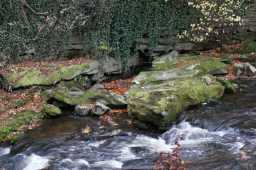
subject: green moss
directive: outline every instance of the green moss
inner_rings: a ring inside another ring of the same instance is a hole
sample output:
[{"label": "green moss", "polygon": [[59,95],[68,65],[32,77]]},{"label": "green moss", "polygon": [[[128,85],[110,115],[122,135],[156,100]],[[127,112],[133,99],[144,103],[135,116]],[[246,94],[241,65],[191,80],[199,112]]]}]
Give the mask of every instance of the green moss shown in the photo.
[{"label": "green moss", "polygon": [[42,112],[47,114],[48,116],[52,117],[61,115],[62,113],[61,109],[56,106],[49,104],[45,104],[43,107],[43,108]]},{"label": "green moss", "polygon": [[188,107],[213,100],[218,99],[223,96],[225,87],[212,76],[209,74],[213,74],[219,71],[226,71],[227,66],[221,59],[192,55],[182,55],[182,56],[175,58],[164,57],[157,59],[153,62],[153,67],[152,71],[144,72],[140,73],[134,80],[135,84],[129,91],[128,98],[128,105],[129,111],[135,118],[144,122],[148,122],[160,128],[164,128],[167,125],[175,121],[181,112],[187,109]]},{"label": "green moss", "polygon": [[[151,84],[153,83],[146,84],[142,86],[135,86],[129,90],[128,101],[128,106],[130,113],[135,116],[138,120],[149,122],[161,128],[174,121],[175,121],[179,113],[183,111],[189,107],[195,105],[222,97],[224,91],[224,87],[213,77],[209,75],[201,77],[195,77],[180,79],[157,83]],[[158,119],[155,118],[158,117]]]},{"label": "green moss", "polygon": [[183,55],[176,58],[171,59],[163,57],[161,57],[153,61],[153,70],[157,71],[164,70],[170,70],[176,68],[182,68],[199,62],[200,58],[200,56],[196,55],[189,55],[185,54],[187,55]]},{"label": "green moss", "polygon": [[21,72],[13,72],[9,73],[6,77],[10,84],[13,84],[14,88],[23,87],[25,87],[33,85],[45,85],[47,81],[47,78],[43,75],[42,75],[40,71],[34,68],[29,68],[31,69],[27,69]]},{"label": "green moss", "polygon": [[126,105],[126,102],[123,96],[115,94],[105,90],[97,90],[97,91],[92,89],[86,90],[85,91],[78,88],[70,88],[66,87],[63,83],[58,86],[58,87],[54,89],[48,94],[48,98],[52,98],[65,104],[73,106],[77,105],[88,104],[96,102],[97,99],[102,100],[106,103],[105,104],[110,106],[113,105],[118,105],[118,106],[122,105]]},{"label": "green moss", "polygon": [[8,74],[5,77],[8,82],[13,86],[13,88],[25,87],[37,85],[52,85],[62,80],[70,80],[88,71],[90,67],[88,64],[78,64],[80,65],[63,66],[57,67],[59,68],[54,67],[50,68],[49,66],[47,73],[43,72],[36,68],[22,68],[22,70],[13,70]]},{"label": "green moss", "polygon": [[192,69],[182,69],[178,68],[180,69],[176,69],[161,71],[155,71],[141,72],[134,80],[134,82],[141,85],[151,83],[157,83],[155,84],[162,82],[170,80],[180,79],[189,78],[196,76],[199,72],[199,71]]},{"label": "green moss", "polygon": [[12,141],[16,139],[19,135],[21,133],[20,128],[26,125],[28,125],[33,121],[38,120],[43,118],[43,114],[31,111],[24,111],[20,113],[19,113],[14,117],[10,120],[9,120],[1,127],[0,128],[0,143],[3,142],[12,140]]},{"label": "green moss", "polygon": [[65,66],[61,67],[57,70],[53,72],[53,73],[49,75],[49,83],[53,83],[53,82],[55,83],[60,81],[61,80],[70,80],[74,78],[79,75],[83,74],[84,73],[89,69],[89,65],[87,64],[81,64],[79,65],[73,65],[66,67]]},{"label": "green moss", "polygon": [[225,70],[227,69],[227,65],[220,60],[220,59],[215,58],[211,58],[209,59],[203,60],[198,64],[199,65],[195,68],[200,70],[201,74],[205,74],[213,72],[213,71],[225,69]]},{"label": "green moss", "polygon": [[185,55],[171,60],[165,59],[161,59],[161,58],[153,62],[153,70],[157,71],[161,71],[172,70],[179,68],[180,69],[192,69],[197,70],[201,73],[199,74],[207,74],[213,71],[227,68],[227,66],[221,59],[215,58],[211,58],[200,56],[196,56],[192,55],[192,56]]},{"label": "green moss", "polygon": [[19,100],[15,100],[14,105],[14,107],[18,107],[16,108],[23,106],[27,103],[27,100],[21,99],[17,99]]},{"label": "green moss", "polygon": [[175,60],[169,61],[171,60],[161,60],[163,61],[159,60],[161,61],[155,61],[153,64],[153,70],[164,70],[173,69],[177,67],[177,61]]},{"label": "green moss", "polygon": [[51,94],[51,97],[57,100],[69,105],[73,105],[84,104],[91,103],[93,98],[97,96],[98,93],[93,91],[70,91],[68,88],[64,87],[58,87],[53,90]]}]

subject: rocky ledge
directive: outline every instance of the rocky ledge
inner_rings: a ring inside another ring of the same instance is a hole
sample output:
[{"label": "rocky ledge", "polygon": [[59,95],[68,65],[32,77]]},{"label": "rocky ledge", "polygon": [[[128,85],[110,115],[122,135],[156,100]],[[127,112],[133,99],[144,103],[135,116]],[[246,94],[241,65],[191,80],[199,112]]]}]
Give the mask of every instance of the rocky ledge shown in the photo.
[{"label": "rocky ledge", "polygon": [[70,60],[35,62],[29,61],[15,65],[11,65],[6,68],[0,69],[0,87],[6,91],[1,90],[2,95],[0,99],[1,103],[0,112],[0,142],[9,141],[15,141],[18,135],[26,130],[36,127],[40,121],[46,118],[57,117],[63,114],[66,108],[70,108],[71,112],[75,107],[74,114],[81,116],[92,114],[100,116],[110,110],[110,108],[126,108],[127,104],[124,96],[116,94],[105,89],[103,85],[97,84],[108,78],[104,75],[120,74],[121,68],[117,61],[109,57],[104,59],[105,63],[104,68],[100,61],[94,61],[81,58]]},{"label": "rocky ledge", "polygon": [[0,122],[5,119],[5,123],[0,128],[0,142],[16,138],[20,133],[27,129],[35,127],[33,121],[39,122],[45,118],[57,117],[63,114],[68,108],[70,112],[77,116],[90,116],[88,115],[101,116],[115,109],[121,109],[128,110],[129,114],[140,126],[149,125],[162,129],[175,122],[181,112],[193,106],[221,98],[226,90],[235,91],[235,86],[225,78],[228,73],[228,68],[227,61],[218,58],[189,55],[178,55],[176,51],[171,53],[157,58],[153,62],[153,66],[149,71],[145,71],[136,76],[129,85],[130,89],[127,86],[121,93],[117,93],[116,90],[110,90],[101,82],[106,78],[105,75],[121,73],[120,66],[113,60],[108,60],[109,62],[101,63],[97,61],[69,61],[46,63],[27,65],[13,65],[7,69],[0,70],[0,83],[3,88],[12,91],[7,95],[14,95],[18,92],[30,89],[29,95],[34,99],[24,100],[24,94],[19,94],[22,101],[19,100],[19,106],[12,106],[15,108],[10,111],[9,107],[0,110]]},{"label": "rocky ledge", "polygon": [[175,52],[156,59],[153,62],[153,66],[151,70],[146,72],[141,72],[134,80],[131,88],[128,93],[128,108],[129,112],[135,119],[139,121],[139,125],[143,125],[140,123],[150,124],[160,129],[164,129],[170,125],[170,124],[175,122],[180,113],[190,107],[210,101],[219,99],[223,96],[225,89],[235,89],[232,83],[225,79],[225,77],[228,73],[228,66],[225,62],[218,58],[188,55],[184,55],[178,56]]}]

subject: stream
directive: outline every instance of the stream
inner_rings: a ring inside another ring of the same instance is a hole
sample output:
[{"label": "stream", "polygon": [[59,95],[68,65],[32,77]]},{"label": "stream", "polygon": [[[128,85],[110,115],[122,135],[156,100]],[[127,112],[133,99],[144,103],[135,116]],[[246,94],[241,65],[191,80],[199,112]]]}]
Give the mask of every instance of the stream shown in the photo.
[{"label": "stream", "polygon": [[[133,128],[129,128],[125,125],[121,125],[113,127],[109,126],[102,126],[96,118],[79,118],[71,116],[66,116],[58,119],[48,120],[44,122],[42,126],[29,132],[23,139],[13,146],[0,146],[0,170],[104,170],[151,170],[153,167],[161,152],[172,152],[176,147],[175,143],[178,139],[181,146],[181,157],[185,162],[185,167],[189,170],[256,170],[256,81],[244,81],[240,83],[244,90],[236,94],[226,95],[220,102],[209,103],[197,108],[182,113],[179,123],[173,126],[167,131],[163,133],[151,131],[144,131]],[[88,135],[81,133],[82,129],[86,128],[88,125],[93,131]]]}]

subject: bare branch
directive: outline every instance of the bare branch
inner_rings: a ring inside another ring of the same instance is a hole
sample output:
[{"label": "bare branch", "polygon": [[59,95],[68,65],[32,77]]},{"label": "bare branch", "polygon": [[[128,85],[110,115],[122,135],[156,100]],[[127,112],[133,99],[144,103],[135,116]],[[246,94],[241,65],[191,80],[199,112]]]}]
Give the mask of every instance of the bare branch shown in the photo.
[{"label": "bare branch", "polygon": [[23,5],[21,7],[21,12],[26,23],[29,28],[30,30],[31,28],[31,26],[27,16],[27,14]]},{"label": "bare branch", "polygon": [[47,12],[42,13],[38,12],[37,12],[28,4],[26,0],[20,0],[22,4],[23,9],[25,7],[29,9],[34,15],[41,15],[45,16],[49,13]]}]

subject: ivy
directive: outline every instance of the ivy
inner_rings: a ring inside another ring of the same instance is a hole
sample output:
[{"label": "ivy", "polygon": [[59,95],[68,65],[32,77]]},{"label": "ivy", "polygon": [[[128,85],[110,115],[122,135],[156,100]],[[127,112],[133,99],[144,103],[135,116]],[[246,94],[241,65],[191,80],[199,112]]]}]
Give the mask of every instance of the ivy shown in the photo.
[{"label": "ivy", "polygon": [[[111,55],[122,59],[122,63],[125,67],[129,56],[136,54],[135,47],[136,40],[143,38],[149,40],[149,47],[152,48],[157,46],[161,36],[175,36],[190,28],[191,23],[197,22],[200,17],[200,13],[192,7],[188,5],[187,0],[88,0],[58,0],[54,1],[50,0],[1,0],[0,5],[0,56],[4,55],[9,57],[20,56],[26,51],[34,49],[35,56],[60,56],[65,55],[65,50],[74,35],[77,36],[83,47],[85,53],[89,51],[95,52],[98,57],[105,55]],[[29,8],[22,5],[22,1],[26,1],[33,10],[29,10]]]},{"label": "ivy", "polygon": [[[159,39],[162,33],[166,32],[174,34],[188,27],[188,17],[186,18],[181,11],[185,11],[186,6],[178,6],[178,8],[172,3],[168,3],[164,0],[115,0],[111,5],[110,11],[106,11],[107,17],[104,18],[104,21],[100,20],[99,21],[101,24],[101,31],[105,32],[105,36],[102,36],[102,34],[97,34],[101,37],[94,37],[100,44],[99,40],[100,40],[107,44],[111,50],[111,54],[116,57],[120,57],[124,66],[126,65],[128,57],[135,54],[134,48],[136,40],[141,38],[145,38],[149,39],[149,47],[153,48],[158,45]],[[179,16],[176,14],[182,14]]]}]

